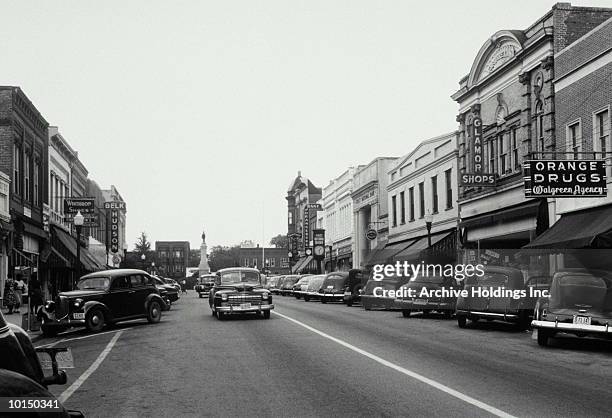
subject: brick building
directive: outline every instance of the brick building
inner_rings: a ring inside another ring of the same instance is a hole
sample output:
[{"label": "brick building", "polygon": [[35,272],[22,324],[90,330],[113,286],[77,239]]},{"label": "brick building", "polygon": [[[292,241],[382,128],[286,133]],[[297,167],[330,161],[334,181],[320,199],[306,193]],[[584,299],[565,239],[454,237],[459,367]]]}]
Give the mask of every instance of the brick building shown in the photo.
[{"label": "brick building", "polygon": [[[261,269],[264,267],[269,270],[271,274],[290,274],[288,253],[286,248],[278,248],[274,247],[266,248],[257,247],[241,247],[239,250],[239,264],[243,267],[251,267]],[[265,262],[261,261],[265,256]]]},{"label": "brick building", "polygon": [[[555,54],[554,71],[556,124],[555,151],[569,153],[556,158],[581,159],[606,159],[608,196],[603,198],[548,198],[549,211],[552,227],[529,245],[535,248],[612,248],[612,237],[608,231],[612,222],[612,198],[610,191],[612,176],[611,108],[612,104],[612,17],[581,37],[575,36],[574,43],[570,43]],[[609,10],[602,13],[610,17]],[[575,152],[588,154],[571,154]]]},{"label": "brick building", "polygon": [[[535,156],[545,157],[555,150],[560,127],[556,122],[555,89],[555,55],[612,16],[612,9],[575,7],[568,3],[558,3],[547,13],[524,30],[501,30],[492,35],[479,50],[468,75],[460,80],[460,88],[452,97],[459,105],[459,137],[458,141],[460,234],[463,248],[519,248],[529,243],[549,227],[549,207],[545,199],[529,199],[524,196],[522,172],[522,160]],[[463,175],[478,172],[496,175],[495,185],[486,187],[472,183]],[[478,121],[482,124],[481,135],[473,135]],[[481,138],[481,145],[475,143],[475,137]]]},{"label": "brick building", "polygon": [[188,266],[189,268],[190,245],[188,241],[156,241],[155,244],[156,262],[155,266],[146,266],[147,271],[151,269],[151,267],[162,275],[176,280],[181,279],[186,277]]}]

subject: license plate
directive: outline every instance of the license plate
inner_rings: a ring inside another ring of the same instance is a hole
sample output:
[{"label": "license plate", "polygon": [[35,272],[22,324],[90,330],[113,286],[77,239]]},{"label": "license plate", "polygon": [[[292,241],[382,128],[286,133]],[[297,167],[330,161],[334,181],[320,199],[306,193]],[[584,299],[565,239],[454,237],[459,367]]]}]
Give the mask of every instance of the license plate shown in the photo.
[{"label": "license plate", "polygon": [[416,304],[423,305],[427,303],[427,300],[423,299],[413,299],[413,303]]},{"label": "license plate", "polygon": [[345,291],[344,296],[351,296],[351,292],[346,292]]},{"label": "license plate", "polygon": [[[56,353],[56,360],[59,369],[63,369],[74,368],[74,362],[71,350],[69,347],[66,352],[60,352]],[[39,359],[42,369],[52,369],[52,363],[51,358],[49,354],[45,353],[38,352],[37,355]]]},{"label": "license plate", "polygon": [[73,317],[74,319],[78,319],[80,320],[85,319],[85,313],[73,313]]},{"label": "license plate", "polygon": [[250,309],[251,307],[251,303],[242,303],[241,305],[240,303],[240,308],[243,309]]},{"label": "license plate", "polygon": [[333,285],[329,285],[328,287],[327,285],[327,289],[333,289]]},{"label": "license plate", "polygon": [[587,316],[575,315],[573,319],[573,324],[582,325],[591,325],[591,317]]}]

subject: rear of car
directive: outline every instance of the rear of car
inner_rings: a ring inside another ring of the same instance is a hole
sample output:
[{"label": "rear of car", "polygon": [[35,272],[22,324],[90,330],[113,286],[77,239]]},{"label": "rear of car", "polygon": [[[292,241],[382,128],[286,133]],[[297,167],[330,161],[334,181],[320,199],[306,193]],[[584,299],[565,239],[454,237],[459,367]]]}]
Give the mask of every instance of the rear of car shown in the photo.
[{"label": "rear of car", "polygon": [[308,286],[308,284],[310,280],[311,275],[304,275],[297,281],[293,287],[293,294],[296,299],[300,299],[303,295]]},{"label": "rear of car", "polygon": [[344,290],[349,277],[348,272],[333,272],[327,274],[323,282],[319,291],[320,295],[320,299],[322,303],[333,302],[331,301],[342,302],[344,297]]},{"label": "rear of car", "polygon": [[343,301],[347,306],[351,306],[355,303],[360,302],[361,294],[363,288],[367,282],[368,278],[367,273],[363,270],[355,269],[351,269],[348,273],[348,279],[345,285],[344,292]]},{"label": "rear of car", "polygon": [[269,289],[272,293],[277,295],[280,294],[280,290],[282,286],[286,276],[282,275],[284,276],[278,276],[274,282],[270,285]]},{"label": "rear of car", "polygon": [[[412,312],[421,312],[425,315],[433,311],[443,314],[445,317],[450,318],[456,309],[456,298],[439,296],[435,295],[436,292],[458,288],[457,284],[453,278],[433,276],[418,275],[411,278],[408,283],[399,288],[401,297],[395,299],[395,303],[402,311],[403,317],[409,317]],[[409,297],[410,293],[415,297]]]},{"label": "rear of car", "polygon": [[395,302],[395,296],[390,296],[388,292],[391,291],[397,291],[403,285],[408,282],[409,278],[400,276],[387,276],[379,280],[370,279],[364,287],[361,296],[361,301],[362,307],[366,310],[376,309],[393,310],[398,310],[399,308]]},{"label": "rear of car", "polygon": [[300,276],[298,275],[289,275],[284,278],[281,288],[280,286],[280,288],[279,293],[283,296],[293,295],[293,287],[297,282],[300,278]]},{"label": "rear of car", "polygon": [[302,294],[305,302],[307,302],[313,299],[319,299],[321,295],[319,291],[325,279],[326,275],[314,275],[310,277],[310,279],[306,291]]}]

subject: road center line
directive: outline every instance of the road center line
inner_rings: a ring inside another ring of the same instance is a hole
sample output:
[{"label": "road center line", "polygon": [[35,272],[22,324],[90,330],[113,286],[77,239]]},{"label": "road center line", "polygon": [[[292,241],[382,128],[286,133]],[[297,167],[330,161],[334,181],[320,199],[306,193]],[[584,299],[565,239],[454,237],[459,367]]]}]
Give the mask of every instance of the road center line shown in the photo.
[{"label": "road center line", "polygon": [[85,382],[90,375],[94,373],[112,349],[124,330],[120,330],[120,331],[116,333],[104,349],[97,358],[83,374],[68,388],[58,397],[60,403],[65,403],[75,391],[79,389],[81,385]]},{"label": "road center line", "polygon": [[498,417],[510,418],[514,418],[514,416],[494,407],[469,396],[431,379],[412,371],[395,364],[337,338],[316,329],[297,320],[275,311],[271,311],[275,314],[300,326],[312,332],[330,340],[381,364],[424,383],[463,401],[486,411]]}]

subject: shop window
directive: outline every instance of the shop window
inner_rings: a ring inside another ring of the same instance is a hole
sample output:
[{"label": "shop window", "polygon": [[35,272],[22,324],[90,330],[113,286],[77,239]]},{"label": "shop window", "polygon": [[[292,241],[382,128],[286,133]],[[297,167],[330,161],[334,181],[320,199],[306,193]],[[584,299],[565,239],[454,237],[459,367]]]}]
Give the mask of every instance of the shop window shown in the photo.
[{"label": "shop window", "polygon": [[397,226],[397,213],[396,196],[392,196],[392,226],[395,227]]},{"label": "shop window", "polygon": [[420,210],[419,217],[423,218],[425,214],[425,205],[424,186],[424,182],[420,182],[422,183],[419,183],[419,200],[420,198],[419,206]]},{"label": "shop window", "polygon": [[446,209],[451,209],[453,206],[453,199],[452,178],[452,169],[449,169],[445,171],[446,196]]},{"label": "shop window", "polygon": [[520,165],[519,146],[519,141],[517,135],[518,130],[515,126],[511,131],[512,158],[513,170],[516,171],[520,171],[521,167]]},{"label": "shop window", "polygon": [[495,141],[492,137],[488,142],[488,150],[489,164],[488,168],[490,173],[496,173],[496,166],[495,162],[496,160],[495,145]]},{"label": "shop window", "polygon": [[269,267],[276,267],[276,259],[274,258],[270,258],[269,261]]},{"label": "shop window", "polygon": [[438,213],[438,194],[437,189],[438,191],[437,184],[437,176],[433,176],[431,179],[432,193],[432,204],[433,214]]},{"label": "shop window", "polygon": [[580,153],[582,149],[582,140],[581,123],[582,122],[578,121],[567,125],[566,129],[567,147],[567,151],[570,152],[569,158],[573,158],[575,160],[580,159]]},{"label": "shop window", "polygon": [[400,220],[401,224],[405,224],[405,194],[403,190],[400,194]]},{"label": "shop window", "polygon": [[414,187],[410,187],[409,190],[409,211],[410,221],[414,221],[415,219],[415,215],[414,196]]},{"label": "shop window", "polygon": [[507,136],[504,134],[500,134],[498,137],[498,147],[499,161],[498,165],[499,169],[499,174],[502,175],[506,174],[508,170],[508,151]]}]

